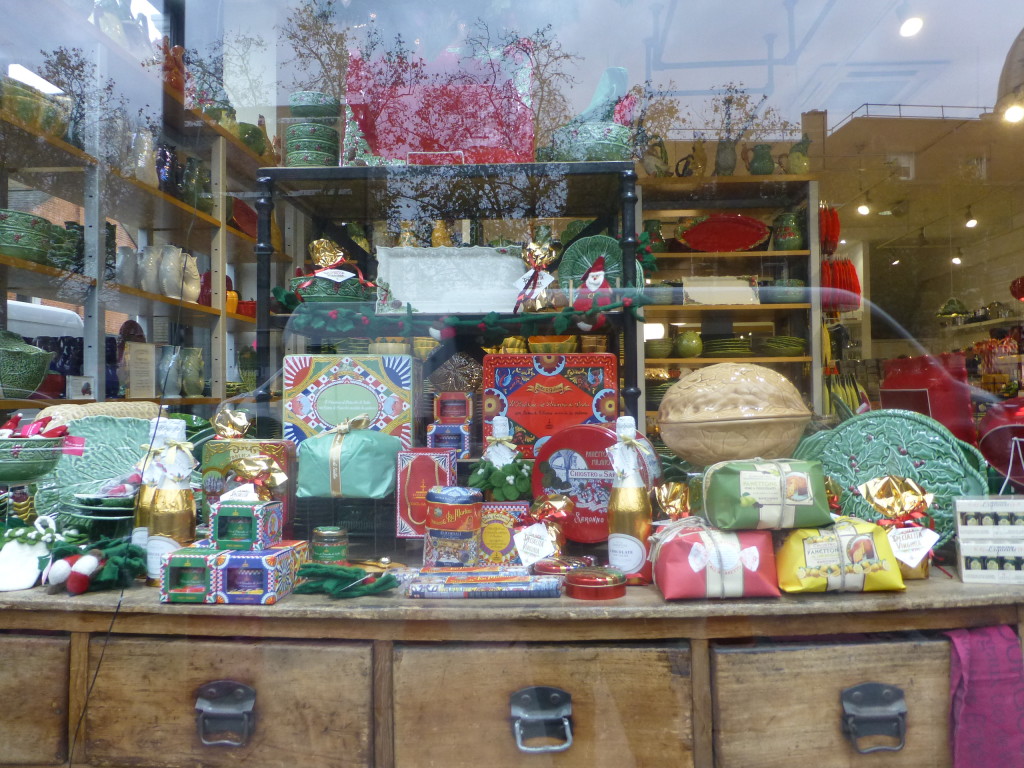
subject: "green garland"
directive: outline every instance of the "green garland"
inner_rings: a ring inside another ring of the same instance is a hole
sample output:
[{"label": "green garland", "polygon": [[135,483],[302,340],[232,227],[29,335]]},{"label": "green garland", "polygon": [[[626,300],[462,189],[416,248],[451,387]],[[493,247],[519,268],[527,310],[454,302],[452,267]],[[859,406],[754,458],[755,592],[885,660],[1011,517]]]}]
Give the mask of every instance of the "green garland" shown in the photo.
[{"label": "green garland", "polygon": [[300,566],[297,577],[306,580],[299,583],[293,591],[298,594],[326,594],[334,598],[345,598],[376,594],[394,589],[399,586],[399,582],[392,573],[371,574],[362,568],[347,566],[340,566],[312,563],[307,563]]},{"label": "green garland", "polygon": [[[361,304],[347,303],[305,302],[296,308],[289,322],[289,330],[299,333],[326,336],[354,335],[363,337],[428,335],[435,321],[430,318],[416,316],[409,306],[401,316],[382,316],[359,308]],[[497,338],[512,335],[533,335],[540,329],[550,324],[556,334],[564,334],[579,322],[593,323],[599,315],[621,311],[629,312],[635,319],[643,321],[638,309],[651,302],[638,288],[621,290],[622,298],[616,302],[601,306],[600,310],[584,313],[568,307],[558,312],[543,312],[515,314],[491,312],[482,317],[466,318],[451,314],[441,321],[441,339],[454,337],[461,330],[475,329],[486,336]]]}]

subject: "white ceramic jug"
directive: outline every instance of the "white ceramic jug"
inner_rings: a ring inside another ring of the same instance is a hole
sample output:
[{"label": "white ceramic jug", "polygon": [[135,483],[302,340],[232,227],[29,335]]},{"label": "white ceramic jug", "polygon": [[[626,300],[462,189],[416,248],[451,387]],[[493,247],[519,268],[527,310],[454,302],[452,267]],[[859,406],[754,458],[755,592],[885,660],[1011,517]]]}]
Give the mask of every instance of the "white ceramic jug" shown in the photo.
[{"label": "white ceramic jug", "polygon": [[183,263],[182,267],[183,273],[181,287],[181,299],[188,302],[197,302],[201,288],[201,277],[198,269],[196,257],[187,253],[183,253]]},{"label": "white ceramic jug", "polygon": [[162,246],[150,245],[140,249],[136,282],[137,286],[142,290],[152,293],[161,293],[160,276],[160,270]]},{"label": "white ceramic jug", "polygon": [[182,292],[183,264],[183,253],[181,248],[173,245],[164,245],[162,248],[159,267],[159,281],[163,294],[171,298],[181,298]]},{"label": "white ceramic jug", "polygon": [[115,271],[115,278],[120,285],[132,287],[137,287],[137,280],[138,254],[135,249],[125,246],[119,246],[117,249],[117,259]]}]

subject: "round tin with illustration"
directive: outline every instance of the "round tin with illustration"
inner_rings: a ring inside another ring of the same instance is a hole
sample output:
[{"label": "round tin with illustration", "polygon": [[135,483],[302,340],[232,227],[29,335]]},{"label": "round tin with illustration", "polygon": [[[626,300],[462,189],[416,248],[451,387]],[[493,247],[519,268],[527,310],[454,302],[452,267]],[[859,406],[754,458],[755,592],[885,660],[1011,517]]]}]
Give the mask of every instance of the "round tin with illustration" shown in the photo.
[{"label": "round tin with illustration", "polygon": [[482,524],[483,495],[478,489],[458,486],[434,486],[426,494],[427,512],[424,527],[424,566],[465,567],[477,565],[480,553],[480,532]]},{"label": "round tin with illustration", "polygon": [[531,567],[532,572],[537,575],[564,575],[570,571],[575,569],[593,566],[593,562],[592,558],[567,555],[559,555],[545,558],[534,563]]},{"label": "round tin with illustration", "polygon": [[565,595],[572,598],[586,600],[597,600],[612,599],[624,596],[626,592],[627,577],[623,572],[616,569],[605,567],[585,567],[571,570],[566,573],[564,584]]},{"label": "round tin with illustration", "polygon": [[[584,543],[599,543],[608,538],[607,511],[614,474],[605,450],[616,442],[615,425],[574,425],[561,430],[544,441],[539,448],[532,472],[532,491],[535,497],[551,493],[564,494],[573,500],[575,510],[562,527],[567,540]],[[660,461],[649,440],[638,433],[637,440],[646,450],[640,472],[648,488],[658,483],[662,476]]]}]

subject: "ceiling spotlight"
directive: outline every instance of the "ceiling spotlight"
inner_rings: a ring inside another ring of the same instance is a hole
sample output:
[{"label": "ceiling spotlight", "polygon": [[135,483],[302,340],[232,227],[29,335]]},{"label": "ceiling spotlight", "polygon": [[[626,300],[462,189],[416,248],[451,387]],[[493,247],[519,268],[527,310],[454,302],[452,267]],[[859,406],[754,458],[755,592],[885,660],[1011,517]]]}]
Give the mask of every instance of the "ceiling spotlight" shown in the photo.
[{"label": "ceiling spotlight", "polygon": [[840,239],[839,242],[839,244],[845,244],[847,243],[846,239]]},{"label": "ceiling spotlight", "polygon": [[973,216],[970,205],[968,207],[965,216],[965,228],[973,228],[977,226],[978,220]]},{"label": "ceiling spotlight", "polygon": [[962,259],[958,256],[956,256],[951,259],[951,263],[955,265],[959,265],[962,263]]},{"label": "ceiling spotlight", "polygon": [[865,192],[863,202],[858,205],[857,209],[858,214],[865,216],[871,214],[870,199],[869,194]]},{"label": "ceiling spotlight", "polygon": [[896,266],[900,264],[900,259],[896,258],[898,259],[893,260],[891,263],[892,266]]},{"label": "ceiling spotlight", "polygon": [[1018,104],[1014,104],[1007,107],[1004,112],[1003,115],[1004,120],[1011,123],[1016,123],[1024,119],[1024,107]]},{"label": "ceiling spotlight", "polygon": [[903,21],[900,26],[899,31],[900,36],[905,37],[912,37],[917,35],[923,27],[924,22],[922,17],[918,16],[910,16]]}]

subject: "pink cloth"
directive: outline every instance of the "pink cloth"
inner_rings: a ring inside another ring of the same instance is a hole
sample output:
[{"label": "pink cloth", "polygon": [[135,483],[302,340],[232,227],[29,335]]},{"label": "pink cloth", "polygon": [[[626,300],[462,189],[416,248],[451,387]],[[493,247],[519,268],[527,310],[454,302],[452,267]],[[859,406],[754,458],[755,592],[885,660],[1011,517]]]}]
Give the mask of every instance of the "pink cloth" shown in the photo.
[{"label": "pink cloth", "polygon": [[999,626],[953,630],[946,633],[951,638],[950,729],[950,743],[954,768],[1024,768],[1024,669],[1020,640],[1011,626]]}]

